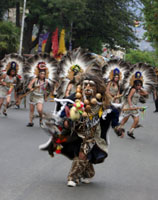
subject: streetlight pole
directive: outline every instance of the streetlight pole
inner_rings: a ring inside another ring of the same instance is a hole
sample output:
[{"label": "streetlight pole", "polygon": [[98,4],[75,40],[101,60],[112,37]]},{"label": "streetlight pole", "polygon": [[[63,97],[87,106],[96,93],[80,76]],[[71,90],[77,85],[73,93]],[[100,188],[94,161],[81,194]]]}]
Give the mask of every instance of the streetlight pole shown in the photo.
[{"label": "streetlight pole", "polygon": [[20,41],[19,54],[20,56],[22,53],[23,38],[24,26],[25,15],[26,5],[26,0],[24,0],[23,9],[22,21],[21,30]]}]

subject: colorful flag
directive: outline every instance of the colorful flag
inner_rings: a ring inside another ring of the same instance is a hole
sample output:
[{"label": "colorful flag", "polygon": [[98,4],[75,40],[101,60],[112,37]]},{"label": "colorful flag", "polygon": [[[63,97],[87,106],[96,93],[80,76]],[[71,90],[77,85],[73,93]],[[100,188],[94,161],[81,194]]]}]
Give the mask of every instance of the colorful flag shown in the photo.
[{"label": "colorful flag", "polygon": [[38,49],[38,53],[44,52],[46,43],[49,35],[49,33],[45,33],[47,34],[40,34],[39,38]]},{"label": "colorful flag", "polygon": [[57,29],[53,32],[52,39],[52,52],[54,57],[56,57],[58,53],[58,28],[55,28]]},{"label": "colorful flag", "polygon": [[66,53],[65,40],[65,29],[62,29],[60,36],[59,45],[58,55],[59,54],[65,54]]}]

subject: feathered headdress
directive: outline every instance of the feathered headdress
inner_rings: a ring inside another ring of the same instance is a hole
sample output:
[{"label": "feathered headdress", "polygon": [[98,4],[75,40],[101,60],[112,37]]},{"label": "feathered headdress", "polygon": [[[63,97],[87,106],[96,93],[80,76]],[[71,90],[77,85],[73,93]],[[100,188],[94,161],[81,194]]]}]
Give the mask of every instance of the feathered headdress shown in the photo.
[{"label": "feathered headdress", "polygon": [[51,84],[57,80],[58,78],[57,69],[58,71],[58,63],[55,59],[51,57],[47,54],[38,54],[36,55],[35,55],[30,58],[28,58],[25,64],[25,69],[24,71],[25,75],[25,79],[29,79],[29,80],[33,78],[38,77],[38,76],[41,71],[45,71],[46,73],[46,80],[47,78],[50,84]]},{"label": "feathered headdress", "polygon": [[100,62],[101,67],[102,67],[107,64],[107,63],[109,59],[105,58],[104,56],[93,53],[91,53],[92,57],[94,57],[98,62],[99,64]]},{"label": "feathered headdress", "polygon": [[23,78],[24,61],[24,58],[23,57],[18,55],[19,54],[9,54],[5,56],[1,61],[0,72],[1,74],[6,73],[10,70],[12,69],[16,71],[16,76],[17,74],[20,79]]},{"label": "feathered headdress", "polygon": [[135,80],[141,80],[143,84],[143,88],[148,92],[150,93],[152,90],[154,86],[155,88],[156,84],[156,75],[154,69],[150,65],[142,63],[138,63],[134,65],[133,65],[131,70],[130,70],[128,75],[124,83],[124,88],[127,89],[133,86]]},{"label": "feathered headdress", "polygon": [[79,48],[77,48],[72,51],[67,53],[67,55],[63,57],[59,65],[60,65],[59,70],[59,75],[61,79],[60,87],[59,87],[58,91],[59,95],[60,95],[64,94],[67,86],[70,80],[74,80],[75,77],[78,77],[84,73],[89,73],[99,75],[101,75],[101,67],[97,61],[87,50]]},{"label": "feathered headdress", "polygon": [[66,78],[71,79],[69,80],[73,79],[74,76],[78,74],[76,73],[83,73],[87,72],[96,73],[98,70],[100,73],[100,66],[95,66],[96,58],[93,57],[91,53],[84,49],[78,48],[70,52],[68,52],[66,56],[64,56],[60,63],[60,76]]},{"label": "feathered headdress", "polygon": [[117,75],[119,76],[119,80],[120,84],[122,84],[124,79],[125,79],[126,76],[131,67],[131,65],[130,64],[123,61],[123,60],[113,59],[115,60],[111,60],[107,63],[108,64],[104,66],[102,71],[104,80],[109,81],[109,80],[113,80],[114,76]]}]

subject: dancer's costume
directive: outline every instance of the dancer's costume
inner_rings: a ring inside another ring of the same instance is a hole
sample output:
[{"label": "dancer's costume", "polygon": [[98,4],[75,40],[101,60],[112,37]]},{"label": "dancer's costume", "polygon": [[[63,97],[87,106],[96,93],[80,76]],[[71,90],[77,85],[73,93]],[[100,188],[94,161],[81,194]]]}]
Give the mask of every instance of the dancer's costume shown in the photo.
[{"label": "dancer's costume", "polygon": [[130,71],[131,66],[130,64],[124,61],[119,59],[120,60],[116,59],[113,59],[108,62],[107,63],[103,68],[102,71],[103,71],[102,74],[103,72],[103,77],[106,83],[108,83],[108,82],[113,80],[114,76],[117,75],[119,76],[119,88],[114,88],[111,86],[110,90],[114,97],[115,96],[116,96],[119,90],[120,90],[121,94],[123,91],[123,87],[124,89],[123,85],[124,81],[126,78],[128,74],[129,69]]},{"label": "dancer's costume", "polygon": [[[24,64],[26,65],[24,73],[25,75],[25,84],[27,87],[29,83],[33,78],[37,78],[37,79],[33,85],[34,90],[31,92],[30,97],[30,104],[34,104],[35,105],[39,103],[44,103],[44,97],[47,96],[48,96],[49,92],[53,91],[53,88],[57,79],[58,64],[56,60],[50,57],[49,55],[45,54],[37,54],[39,55],[35,55],[28,59],[27,58],[27,62]],[[38,77],[40,72],[42,72],[43,70],[46,74],[46,79],[45,79],[43,84],[40,83],[40,81]]]},{"label": "dancer's costume", "polygon": [[[113,111],[108,98],[105,93],[105,85],[102,77],[101,68],[95,61],[93,58],[90,62],[90,54],[85,52],[84,55],[85,58],[87,57],[89,61],[89,66],[85,59],[86,67],[83,61],[83,58],[81,63],[79,57],[84,50],[78,49],[71,52],[71,59],[78,58],[78,63],[76,62],[75,64],[80,67],[83,71],[77,83],[77,88],[75,93],[66,99],[55,99],[55,101],[62,102],[63,105],[59,111],[48,118],[45,123],[45,128],[52,136],[46,144],[40,145],[40,150],[47,150],[50,155],[54,156],[54,152],[62,154],[73,160],[72,166],[70,171],[68,175],[68,186],[74,186],[81,181],[87,181],[87,178],[92,178],[95,173],[93,166],[93,164],[102,163],[108,155],[108,144],[107,133],[108,129],[113,121],[118,121],[117,117]],[[66,71],[63,66],[62,72]]]},{"label": "dancer's costume", "polygon": [[[110,84],[108,83],[113,80],[116,75],[119,77],[119,81],[118,86],[117,88],[113,87],[113,86],[111,83],[109,90],[112,97],[113,98],[109,97],[111,98],[111,102],[115,102],[115,97],[119,97],[118,98],[120,105],[120,107],[118,105],[118,108],[114,107],[113,106],[113,111],[117,117],[118,118],[119,118],[120,112],[120,108],[122,106],[122,100],[124,92],[123,83],[127,76],[129,70],[131,66],[130,64],[122,60],[114,59],[112,60],[111,60],[103,67],[102,71],[104,80],[105,80],[106,84]],[[119,124],[117,120],[111,125],[115,128],[115,133],[119,136],[121,136],[124,131],[124,129],[117,129],[119,128]],[[118,92],[122,93],[122,94],[118,96]]]},{"label": "dancer's costume", "polygon": [[[8,91],[9,91],[12,86],[12,88],[14,87],[16,91],[16,88],[20,87],[21,84],[23,80],[23,72],[24,62],[23,57],[18,55],[19,54],[8,54],[10,55],[6,55],[5,58],[1,61],[0,72],[1,75],[6,75],[5,79],[3,81],[7,84],[6,86],[0,85],[0,98],[6,98],[8,95]],[[6,73],[12,69],[16,71],[16,75],[14,76],[12,80],[8,77],[10,76]],[[11,95],[10,93],[9,96]]]},{"label": "dancer's costume", "polygon": [[[149,65],[143,63],[139,63],[134,65],[133,66],[131,70],[130,70],[127,78],[125,81],[124,86],[127,90],[126,95],[127,95],[125,99],[124,108],[125,109],[129,109],[129,110],[125,111],[124,110],[123,115],[124,117],[129,116],[139,116],[139,110],[131,110],[128,108],[130,108],[129,104],[128,103],[127,97],[129,93],[129,92],[132,87],[135,80],[141,80],[143,84],[143,88],[146,92],[151,93],[156,85],[156,75],[153,68]],[[136,91],[132,97],[131,99],[132,103],[132,107],[134,108],[138,107],[138,103],[145,103],[145,99],[143,99],[139,93],[139,92]]]}]

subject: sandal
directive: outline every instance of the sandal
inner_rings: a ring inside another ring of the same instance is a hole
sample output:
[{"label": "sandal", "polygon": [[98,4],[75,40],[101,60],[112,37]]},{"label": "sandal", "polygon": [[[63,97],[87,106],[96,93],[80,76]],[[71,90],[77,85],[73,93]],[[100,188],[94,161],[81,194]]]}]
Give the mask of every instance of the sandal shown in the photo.
[{"label": "sandal", "polygon": [[7,112],[5,111],[3,111],[3,115],[6,116],[7,116]]},{"label": "sandal", "polygon": [[135,139],[135,137],[133,133],[130,133],[128,130],[127,135],[133,139]]},{"label": "sandal", "polygon": [[143,127],[143,125],[139,124],[135,127],[138,128]]},{"label": "sandal", "polygon": [[40,118],[39,124],[41,128],[44,128],[44,125],[41,119]]},{"label": "sandal", "polygon": [[34,123],[29,123],[28,122],[27,127],[33,127],[34,125]]}]

